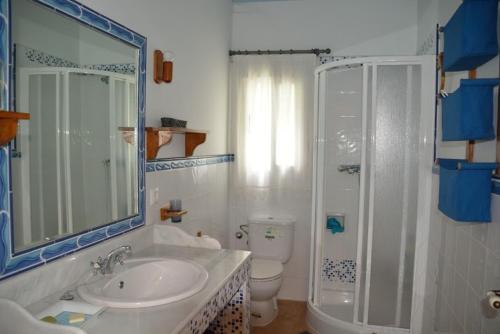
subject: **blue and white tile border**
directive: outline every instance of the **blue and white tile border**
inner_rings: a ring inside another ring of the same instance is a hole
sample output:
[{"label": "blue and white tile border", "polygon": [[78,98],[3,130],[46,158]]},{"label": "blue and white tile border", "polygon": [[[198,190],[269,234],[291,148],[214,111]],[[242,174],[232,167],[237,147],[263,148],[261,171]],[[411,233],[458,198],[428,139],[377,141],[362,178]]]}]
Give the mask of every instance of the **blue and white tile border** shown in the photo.
[{"label": "blue and white tile border", "polygon": [[84,69],[105,71],[128,75],[134,75],[136,71],[136,67],[135,64],[124,63],[120,64],[86,64],[80,65],[76,63],[70,61],[44,52],[39,50],[33,49],[28,47],[24,47],[24,55],[28,61],[36,65],[43,65],[49,67],[60,67]]},{"label": "blue and white tile border", "polygon": [[[147,42],[146,38],[84,6],[73,0],[31,0],[57,12],[79,21],[92,28],[110,35],[138,48],[139,52],[138,90],[139,88],[138,109],[138,164],[139,214],[135,216],[58,240],[54,240],[47,244],[15,254],[12,241],[11,208],[12,194],[10,172],[11,146],[0,147],[0,280],[42,265],[95,244],[143,226],[145,221],[145,172],[145,138],[144,134],[145,118],[145,91]],[[13,69],[12,45],[10,31],[10,0],[0,0],[0,108],[4,110],[13,110],[13,98],[9,88],[12,81]]]},{"label": "blue and white tile border", "polygon": [[197,167],[205,165],[219,164],[221,163],[234,162],[234,154],[223,154],[221,155],[203,156],[199,157],[181,158],[171,158],[152,161],[147,161],[146,166],[146,172],[153,172],[175,170],[184,168]]},{"label": "blue and white tile border", "polygon": [[189,322],[180,332],[182,334],[202,334],[213,322],[219,316],[224,316],[224,309],[227,307],[232,307],[230,303],[236,295],[242,293],[245,300],[243,302],[243,328],[242,333],[249,334],[250,332],[250,309],[249,305],[250,301],[249,280],[250,276],[250,258],[241,266],[238,270],[212,298],[203,307]]}]

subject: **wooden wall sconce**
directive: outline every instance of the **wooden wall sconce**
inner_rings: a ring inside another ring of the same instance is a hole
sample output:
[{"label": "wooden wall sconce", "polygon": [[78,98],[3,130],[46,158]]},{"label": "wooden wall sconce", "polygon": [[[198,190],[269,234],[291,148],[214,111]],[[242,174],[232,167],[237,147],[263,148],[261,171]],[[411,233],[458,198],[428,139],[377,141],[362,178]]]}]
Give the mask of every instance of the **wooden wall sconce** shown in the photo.
[{"label": "wooden wall sconce", "polygon": [[11,140],[15,138],[17,132],[18,120],[29,120],[31,115],[27,113],[11,112],[0,110],[0,146],[8,144]]},{"label": "wooden wall sconce", "polygon": [[154,79],[155,83],[159,84],[163,82],[168,83],[172,82],[173,74],[173,61],[164,61],[164,57],[163,52],[159,50],[154,50]]}]

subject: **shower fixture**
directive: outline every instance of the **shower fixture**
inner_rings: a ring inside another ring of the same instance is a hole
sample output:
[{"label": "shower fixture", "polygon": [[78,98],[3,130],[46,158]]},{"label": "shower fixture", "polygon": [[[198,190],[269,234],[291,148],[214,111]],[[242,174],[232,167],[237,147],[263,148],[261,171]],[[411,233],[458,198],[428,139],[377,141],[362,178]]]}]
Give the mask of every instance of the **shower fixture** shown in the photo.
[{"label": "shower fixture", "polygon": [[360,170],[361,170],[360,164],[342,164],[338,166],[337,170],[340,172],[346,172],[351,175],[356,174],[360,174]]}]

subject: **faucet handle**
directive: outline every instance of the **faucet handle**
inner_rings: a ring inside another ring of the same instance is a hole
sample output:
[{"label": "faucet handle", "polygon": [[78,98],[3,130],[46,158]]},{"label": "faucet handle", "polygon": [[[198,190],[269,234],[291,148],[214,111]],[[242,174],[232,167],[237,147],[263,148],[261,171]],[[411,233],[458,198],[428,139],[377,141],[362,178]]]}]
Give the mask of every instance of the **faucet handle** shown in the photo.
[{"label": "faucet handle", "polygon": [[90,265],[91,265],[93,275],[98,275],[96,274],[100,272],[102,273],[104,269],[105,261],[102,257],[98,257],[98,259],[94,262],[95,261],[91,261]]}]

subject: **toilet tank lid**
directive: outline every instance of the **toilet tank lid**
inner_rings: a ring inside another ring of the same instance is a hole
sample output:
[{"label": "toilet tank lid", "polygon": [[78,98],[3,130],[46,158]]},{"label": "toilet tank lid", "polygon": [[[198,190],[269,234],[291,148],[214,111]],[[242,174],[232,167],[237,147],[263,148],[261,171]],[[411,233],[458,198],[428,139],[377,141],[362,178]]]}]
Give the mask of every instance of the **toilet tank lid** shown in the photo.
[{"label": "toilet tank lid", "polygon": [[253,216],[249,218],[248,223],[251,224],[271,224],[280,225],[293,226],[295,223],[295,219],[287,217],[277,217],[269,215],[260,215],[258,216]]}]

